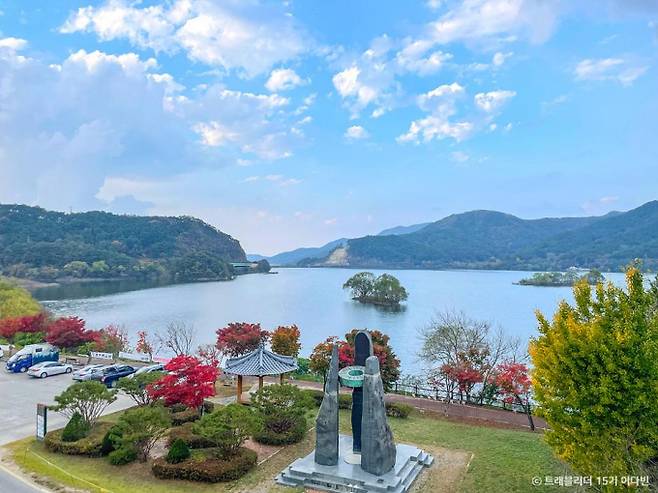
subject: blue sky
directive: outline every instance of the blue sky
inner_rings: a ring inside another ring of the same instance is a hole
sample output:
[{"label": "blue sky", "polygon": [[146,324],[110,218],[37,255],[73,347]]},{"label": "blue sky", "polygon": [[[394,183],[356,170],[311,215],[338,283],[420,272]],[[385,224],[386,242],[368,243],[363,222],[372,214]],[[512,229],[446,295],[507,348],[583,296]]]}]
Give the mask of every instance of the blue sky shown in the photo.
[{"label": "blue sky", "polygon": [[198,216],[239,239],[247,251],[268,254],[295,247],[318,245],[336,238],[372,234],[390,226],[436,220],[452,213],[475,209],[503,210],[526,218],[594,214],[630,209],[658,197],[658,69],[658,2],[651,0],[481,0],[410,2],[386,1],[293,1],[279,2],[199,0],[143,1],[114,0],[0,1],[0,202],[31,204],[59,210],[105,210],[122,213]]}]

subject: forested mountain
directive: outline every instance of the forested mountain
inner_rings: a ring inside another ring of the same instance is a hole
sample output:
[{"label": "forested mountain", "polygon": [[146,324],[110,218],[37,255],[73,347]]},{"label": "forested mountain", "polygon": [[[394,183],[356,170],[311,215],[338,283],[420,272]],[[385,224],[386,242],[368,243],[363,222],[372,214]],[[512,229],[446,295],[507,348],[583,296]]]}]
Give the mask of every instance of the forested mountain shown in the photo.
[{"label": "forested mountain", "polygon": [[245,262],[245,254],[237,240],[198,219],[190,217],[146,217],[110,214],[105,212],[63,213],[22,205],[0,205],[0,274],[42,280],[52,280],[64,277],[132,278],[163,277],[175,280],[224,279],[232,277],[232,269],[228,262]]},{"label": "forested mountain", "polygon": [[572,266],[595,268],[602,270],[619,270],[635,259],[641,259],[645,268],[658,269],[658,202],[651,202],[626,213],[614,212],[601,217],[525,219],[494,211],[477,211],[451,215],[412,233],[393,236],[370,236],[349,240],[342,251],[335,251],[327,258],[312,265],[336,265],[337,257],[343,266],[377,268],[474,268],[536,270],[562,270]]}]

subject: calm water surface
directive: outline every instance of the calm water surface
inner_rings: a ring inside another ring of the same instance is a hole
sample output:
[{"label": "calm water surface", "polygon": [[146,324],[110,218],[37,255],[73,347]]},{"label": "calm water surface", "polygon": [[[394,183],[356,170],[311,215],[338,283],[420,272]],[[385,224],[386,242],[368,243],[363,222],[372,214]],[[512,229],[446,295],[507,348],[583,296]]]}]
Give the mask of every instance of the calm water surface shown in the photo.
[{"label": "calm water surface", "polygon": [[[332,335],[342,336],[352,328],[379,329],[389,335],[394,349],[401,359],[403,372],[417,372],[422,366],[415,356],[420,345],[418,332],[429,323],[438,310],[462,310],[471,317],[487,320],[500,327],[510,336],[518,337],[525,343],[537,333],[534,310],[538,309],[550,316],[561,299],[572,300],[571,288],[519,286],[512,284],[530,273],[524,272],[500,271],[386,271],[399,278],[410,294],[404,310],[393,312],[352,301],[341,285],[357,270],[355,269],[279,269],[277,275],[256,274],[241,276],[233,281],[162,286],[139,290],[143,285],[127,283],[122,286],[97,284],[86,287],[66,287],[44,290],[36,293],[50,310],[61,315],[76,315],[85,319],[89,327],[98,328],[111,323],[124,325],[135,343],[137,330],[158,331],[175,319],[193,323],[199,335],[198,343],[214,342],[216,329],[234,321],[259,322],[268,329],[281,325],[298,324],[302,337],[302,355],[308,355],[315,344]],[[618,284],[623,283],[623,274],[606,274],[606,278]],[[118,289],[139,289],[125,292],[112,292]]]}]

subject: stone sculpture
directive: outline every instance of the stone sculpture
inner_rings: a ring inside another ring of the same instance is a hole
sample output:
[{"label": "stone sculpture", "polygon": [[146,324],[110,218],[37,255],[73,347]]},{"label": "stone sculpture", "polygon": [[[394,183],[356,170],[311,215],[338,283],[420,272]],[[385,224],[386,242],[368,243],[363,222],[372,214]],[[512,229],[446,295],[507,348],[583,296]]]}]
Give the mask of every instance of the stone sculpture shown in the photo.
[{"label": "stone sculpture", "polygon": [[338,421],[339,414],[338,399],[339,382],[338,381],[338,347],[334,345],[332,351],[329,374],[326,383],[324,395],[316,422],[316,437],[315,460],[317,464],[332,466],[338,464],[339,446]]},{"label": "stone sculpture", "polygon": [[394,467],[396,460],[396,448],[391,430],[387,422],[383,384],[380,371],[379,361],[376,356],[371,356],[366,359],[363,387],[363,410],[361,432],[362,439],[361,460],[361,468],[365,471],[380,476],[388,472]]}]

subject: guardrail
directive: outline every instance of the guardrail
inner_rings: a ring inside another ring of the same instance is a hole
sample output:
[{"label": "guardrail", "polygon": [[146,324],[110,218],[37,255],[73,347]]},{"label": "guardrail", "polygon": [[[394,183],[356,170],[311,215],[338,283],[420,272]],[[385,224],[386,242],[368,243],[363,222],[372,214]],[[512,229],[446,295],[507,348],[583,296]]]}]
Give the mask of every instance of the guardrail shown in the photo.
[{"label": "guardrail", "polygon": [[[499,398],[488,398],[483,396],[478,391],[468,395],[458,390],[449,392],[445,389],[437,387],[426,387],[416,384],[408,384],[400,382],[395,382],[392,386],[391,391],[396,394],[410,396],[449,403],[488,407],[510,411],[524,413],[526,412],[523,406],[517,403],[511,403]],[[534,407],[531,403],[531,413]]]}]

